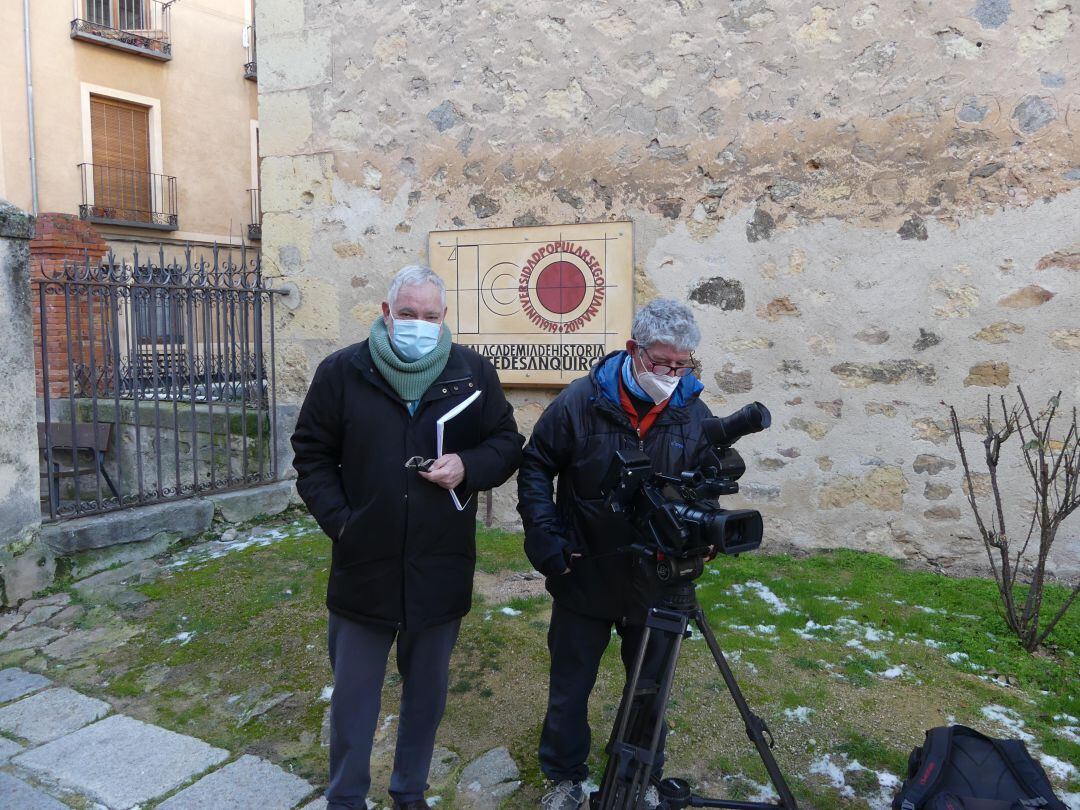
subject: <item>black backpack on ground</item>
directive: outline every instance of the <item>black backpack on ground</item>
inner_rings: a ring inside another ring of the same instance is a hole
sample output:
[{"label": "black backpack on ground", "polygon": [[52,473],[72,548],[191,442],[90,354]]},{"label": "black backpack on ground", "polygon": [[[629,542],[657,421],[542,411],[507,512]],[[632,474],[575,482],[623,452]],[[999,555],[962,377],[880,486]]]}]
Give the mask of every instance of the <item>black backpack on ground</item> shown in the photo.
[{"label": "black backpack on ground", "polygon": [[927,730],[924,745],[915,748],[909,758],[907,777],[892,804],[893,810],[1027,810],[1037,808],[1048,810],[1068,810],[1054,795],[1045,772],[1031,756],[1021,741],[993,739],[961,724]]}]

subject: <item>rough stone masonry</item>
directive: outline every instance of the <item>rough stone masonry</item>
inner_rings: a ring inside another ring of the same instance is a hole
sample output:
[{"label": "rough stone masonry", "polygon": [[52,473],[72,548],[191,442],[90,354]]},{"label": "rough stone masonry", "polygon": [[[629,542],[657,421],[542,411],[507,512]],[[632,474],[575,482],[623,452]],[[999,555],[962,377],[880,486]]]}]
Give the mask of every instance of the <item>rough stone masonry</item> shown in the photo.
[{"label": "rough stone masonry", "polygon": [[[943,401],[970,418],[1018,384],[1039,401],[1063,389],[1065,402],[1080,402],[1080,75],[1078,8],[1067,0],[886,0],[828,3],[799,0],[588,0],[520,3],[509,0],[416,0],[399,4],[359,0],[259,0],[264,262],[290,290],[279,324],[279,378],[289,401],[300,399],[319,357],[364,337],[393,271],[425,257],[428,230],[631,218],[635,225],[635,292],[638,305],[659,294],[690,301],[703,325],[706,401],[721,414],[756,398],[771,407],[775,426],[739,445],[748,461],[743,495],[767,515],[770,543],[807,547],[849,546],[948,565],[986,564],[967,509]],[[1053,563],[1059,573],[1080,570],[1080,526],[1064,527]],[[511,395],[526,432],[554,392],[520,390]],[[496,514],[504,523],[514,520],[512,485],[496,494]],[[1015,478],[1010,507],[1021,508],[1028,490]]]}]

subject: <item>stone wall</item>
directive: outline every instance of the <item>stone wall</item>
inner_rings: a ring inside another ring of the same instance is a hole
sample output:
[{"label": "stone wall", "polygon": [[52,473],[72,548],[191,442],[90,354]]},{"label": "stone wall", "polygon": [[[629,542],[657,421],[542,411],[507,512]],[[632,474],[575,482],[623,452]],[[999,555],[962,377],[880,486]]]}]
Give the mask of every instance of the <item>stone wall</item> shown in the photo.
[{"label": "stone wall", "polygon": [[[365,335],[394,270],[424,256],[430,229],[633,219],[637,304],[662,293],[691,301],[703,326],[706,399],[718,413],[758,399],[774,410],[774,427],[740,443],[748,462],[744,492],[767,516],[771,540],[806,547],[852,546],[949,565],[982,563],[947,431],[945,401],[970,417],[1019,383],[1038,401],[1063,389],[1066,402],[1080,402],[1080,79],[1070,55],[1080,44],[1076,11],[1066,0],[818,3],[765,0],[642,0],[523,3],[495,0],[390,4],[352,0],[259,0],[264,262],[294,290],[279,311],[279,384],[292,402],[301,398],[318,358]],[[1080,570],[1077,525],[1066,525],[1055,562],[1059,572]],[[552,392],[525,391],[512,394],[526,432]],[[512,489],[496,494],[499,519],[512,522]],[[1019,479],[1012,489],[1017,506],[1026,493]]]},{"label": "stone wall", "polygon": [[9,605],[45,584],[51,575],[52,558],[41,550],[37,535],[40,519],[34,375],[29,272],[29,240],[33,234],[34,222],[32,217],[0,199],[0,377],[4,382],[3,406],[0,410],[0,605]]}]

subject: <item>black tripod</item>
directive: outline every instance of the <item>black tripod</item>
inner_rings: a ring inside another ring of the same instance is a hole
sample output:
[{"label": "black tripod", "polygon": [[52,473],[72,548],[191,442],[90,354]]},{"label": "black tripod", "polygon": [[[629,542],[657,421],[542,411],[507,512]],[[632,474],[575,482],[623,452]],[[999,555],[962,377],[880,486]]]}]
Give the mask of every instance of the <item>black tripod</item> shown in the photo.
[{"label": "black tripod", "polygon": [[[736,810],[753,810],[757,808],[781,808],[797,810],[797,805],[772,754],[773,738],[764,721],[751,711],[696,598],[693,580],[702,572],[702,559],[689,561],[668,560],[657,564],[658,568],[667,565],[659,579],[678,579],[657,605],[649,610],[633,667],[628,678],[607,751],[608,759],[600,789],[592,795],[592,810],[642,810],[647,789],[664,728],[663,722],[669,700],[681,644],[692,620],[704,637],[742,719],[749,739],[754,743],[779,797],[776,803],[752,802],[706,798],[694,794],[686,780],[671,778],[662,780],[657,786],[660,802],[669,810],[680,810],[686,807],[732,808]],[[642,676],[642,671],[650,639],[655,632],[666,646],[658,680]]]}]

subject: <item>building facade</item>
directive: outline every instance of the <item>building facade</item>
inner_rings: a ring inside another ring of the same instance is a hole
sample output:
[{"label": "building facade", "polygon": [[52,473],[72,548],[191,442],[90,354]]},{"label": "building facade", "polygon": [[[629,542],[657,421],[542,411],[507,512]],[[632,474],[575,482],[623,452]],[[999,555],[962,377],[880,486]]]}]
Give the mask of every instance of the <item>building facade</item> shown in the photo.
[{"label": "building facade", "polygon": [[[705,400],[720,414],[757,399],[773,409],[773,428],[739,443],[748,463],[742,495],[765,514],[771,548],[847,546],[948,566],[986,566],[969,510],[944,402],[956,405],[979,472],[978,416],[1021,384],[1032,401],[1044,402],[1061,389],[1065,402],[1080,402],[1080,105],[1078,11],[1064,0],[816,3],[765,0],[517,3],[494,0],[385,4],[361,0],[262,0],[258,9],[264,203],[263,263],[294,290],[279,328],[280,383],[297,402],[322,355],[365,337],[395,269],[426,257],[427,233],[443,229],[632,220],[636,305],[660,294],[690,302],[702,324]],[[522,388],[511,394],[526,433],[555,391]],[[1024,531],[1028,484],[1019,472],[1006,483],[1013,531]],[[1060,571],[1080,569],[1076,527],[1066,526],[1052,560]],[[509,525],[514,519],[512,485],[496,495],[495,515]],[[976,497],[987,498],[988,480],[975,477]]]},{"label": "building facade", "polygon": [[0,87],[0,195],[35,213],[69,214],[91,223],[115,252],[127,255],[135,245],[237,243],[259,237],[257,74],[251,0],[33,0],[27,4],[13,1],[0,6],[0,74],[6,78]]}]

